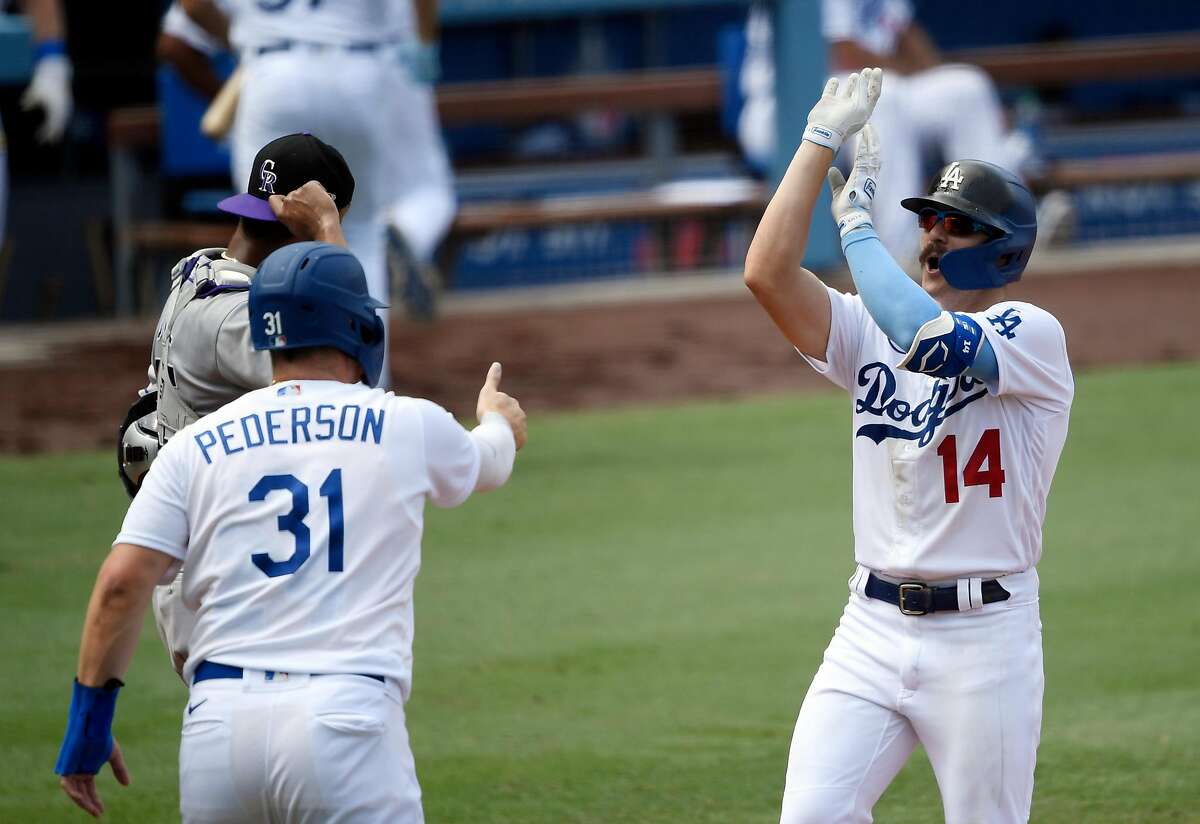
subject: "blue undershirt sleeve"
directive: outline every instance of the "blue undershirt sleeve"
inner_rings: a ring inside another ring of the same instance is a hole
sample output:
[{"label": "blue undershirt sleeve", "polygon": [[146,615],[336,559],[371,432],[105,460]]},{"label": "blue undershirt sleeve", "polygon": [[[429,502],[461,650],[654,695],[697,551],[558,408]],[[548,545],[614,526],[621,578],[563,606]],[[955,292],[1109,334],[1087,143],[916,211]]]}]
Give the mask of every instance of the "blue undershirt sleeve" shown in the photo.
[{"label": "blue undershirt sleeve", "polygon": [[[867,226],[850,232],[842,240],[842,248],[860,297],[870,316],[894,344],[905,351],[911,347],[919,329],[944,311],[936,301],[905,273],[886,250],[873,228]],[[997,375],[997,363],[989,342],[984,338],[974,363],[966,373],[993,382]]]},{"label": "blue undershirt sleeve", "polygon": [[998,363],[993,348],[985,336],[982,340],[977,356],[971,367],[967,370],[967,374],[981,379],[994,387],[998,378]]}]

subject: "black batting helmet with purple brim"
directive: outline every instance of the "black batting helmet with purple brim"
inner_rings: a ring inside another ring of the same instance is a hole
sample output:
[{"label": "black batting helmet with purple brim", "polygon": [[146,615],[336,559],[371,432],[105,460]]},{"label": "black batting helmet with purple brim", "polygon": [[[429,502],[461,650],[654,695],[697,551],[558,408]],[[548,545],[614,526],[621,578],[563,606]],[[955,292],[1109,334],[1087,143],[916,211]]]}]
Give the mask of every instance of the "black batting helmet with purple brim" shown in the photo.
[{"label": "black batting helmet with purple brim", "polygon": [[267,199],[273,194],[285,195],[312,180],[319,181],[330,194],[339,209],[348,206],[352,199],[355,183],[349,167],[338,150],[309,133],[296,133],[277,138],[266,145],[256,154],[245,192],[221,200],[217,206],[221,210],[241,217],[263,221],[277,221],[276,217]]}]

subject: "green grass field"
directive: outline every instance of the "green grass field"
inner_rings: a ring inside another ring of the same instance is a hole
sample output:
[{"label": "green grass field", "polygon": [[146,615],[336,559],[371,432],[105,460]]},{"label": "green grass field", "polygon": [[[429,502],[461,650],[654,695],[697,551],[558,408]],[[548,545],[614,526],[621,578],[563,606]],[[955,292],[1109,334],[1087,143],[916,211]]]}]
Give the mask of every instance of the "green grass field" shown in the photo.
[{"label": "green grass field", "polygon": [[[409,722],[430,824],[445,822],[775,822],[793,719],[846,598],[845,580],[851,571],[848,414],[841,394],[822,394],[658,409],[532,417],[531,442],[509,487],[453,512],[431,512],[417,594],[416,677]],[[1195,410],[1200,409],[1200,363],[1081,375],[1069,439],[1050,501],[1042,573],[1047,690],[1033,822],[1200,822],[1200,450]],[[0,702],[0,822],[84,821],[59,790],[52,769],[63,728],[83,612],[96,570],[123,516],[124,500],[107,453],[0,461],[0,595],[5,693]],[[107,772],[100,782],[112,822],[177,822],[177,727],[185,697],[149,622],[115,722],[135,779],[132,788],[119,788]],[[932,772],[918,753],[877,807],[876,821],[918,824],[943,820]]]}]

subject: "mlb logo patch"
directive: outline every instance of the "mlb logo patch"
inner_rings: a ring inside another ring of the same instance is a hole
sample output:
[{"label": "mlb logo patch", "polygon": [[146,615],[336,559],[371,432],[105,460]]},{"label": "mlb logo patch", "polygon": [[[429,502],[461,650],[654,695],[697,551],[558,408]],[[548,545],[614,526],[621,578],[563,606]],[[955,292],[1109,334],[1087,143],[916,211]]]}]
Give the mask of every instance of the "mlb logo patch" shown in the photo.
[{"label": "mlb logo patch", "polygon": [[289,395],[300,395],[302,387],[297,384],[287,384],[277,389],[277,396],[282,397]]},{"label": "mlb logo patch", "polygon": [[279,348],[287,346],[287,339],[285,335],[279,335],[274,337],[272,345],[273,348]]}]

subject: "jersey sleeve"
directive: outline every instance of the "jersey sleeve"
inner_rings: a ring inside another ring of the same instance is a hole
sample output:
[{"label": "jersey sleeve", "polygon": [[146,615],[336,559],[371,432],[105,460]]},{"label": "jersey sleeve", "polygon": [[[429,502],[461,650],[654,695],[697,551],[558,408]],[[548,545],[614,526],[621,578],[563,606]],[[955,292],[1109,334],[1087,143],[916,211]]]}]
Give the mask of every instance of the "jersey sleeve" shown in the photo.
[{"label": "jersey sleeve", "polygon": [[996,358],[998,375],[994,381],[989,381],[988,388],[994,395],[1012,395],[1051,411],[1060,411],[1070,407],[1073,398],[1074,384],[1067,353],[1064,329],[1055,317],[1039,307],[1020,302],[1004,302],[971,316],[980,324]]},{"label": "jersey sleeve", "polygon": [[161,552],[181,561],[185,559],[188,547],[189,525],[187,501],[192,474],[188,464],[186,450],[193,447],[190,437],[175,437],[162,448],[150,468],[137,495],[131,503],[121,528],[113,543],[132,544]]},{"label": "jersey sleeve", "polygon": [[439,507],[454,507],[464,502],[475,488],[480,469],[480,450],[465,428],[460,425],[451,414],[438,405],[426,400],[415,400],[422,420],[426,463],[430,484],[429,500]]},{"label": "jersey sleeve", "polygon": [[182,40],[194,49],[210,57],[223,50],[221,44],[199,25],[190,18],[177,1],[173,2],[164,15],[161,26],[162,32]]},{"label": "jersey sleeve", "polygon": [[217,329],[215,357],[218,373],[232,385],[248,390],[256,389],[270,385],[273,376],[269,352],[255,350],[251,340],[247,300],[240,300],[222,319]]},{"label": "jersey sleeve", "polygon": [[847,389],[851,388],[857,367],[867,324],[873,323],[867,313],[862,301],[858,296],[840,292],[830,287],[826,287],[830,301],[831,315],[829,337],[825,358],[820,360],[800,352],[803,358],[819,373],[838,386]]}]

